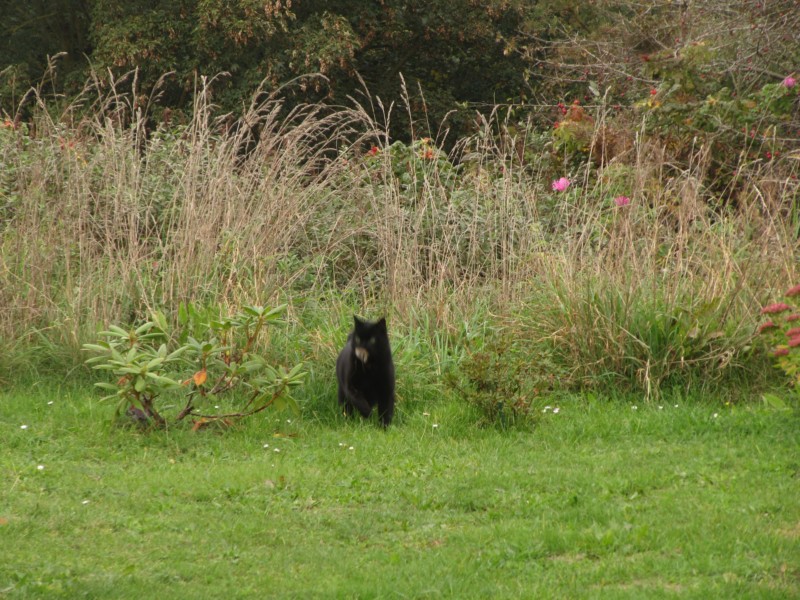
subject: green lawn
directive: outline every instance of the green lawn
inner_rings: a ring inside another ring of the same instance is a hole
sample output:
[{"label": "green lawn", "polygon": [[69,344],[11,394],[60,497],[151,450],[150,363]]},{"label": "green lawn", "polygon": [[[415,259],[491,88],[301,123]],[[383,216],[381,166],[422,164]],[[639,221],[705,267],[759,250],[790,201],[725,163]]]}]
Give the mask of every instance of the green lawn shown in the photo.
[{"label": "green lawn", "polygon": [[800,443],[798,414],[750,406],[726,407],[721,400],[645,406],[575,398],[558,401],[559,413],[546,412],[532,432],[478,429],[474,415],[451,399],[400,409],[397,424],[384,434],[374,423],[346,422],[307,409],[304,419],[275,414],[256,417],[225,432],[176,430],[146,434],[109,426],[111,406],[97,402],[94,390],[40,385],[9,389],[0,395],[0,596],[12,598],[595,598],[800,598]]}]

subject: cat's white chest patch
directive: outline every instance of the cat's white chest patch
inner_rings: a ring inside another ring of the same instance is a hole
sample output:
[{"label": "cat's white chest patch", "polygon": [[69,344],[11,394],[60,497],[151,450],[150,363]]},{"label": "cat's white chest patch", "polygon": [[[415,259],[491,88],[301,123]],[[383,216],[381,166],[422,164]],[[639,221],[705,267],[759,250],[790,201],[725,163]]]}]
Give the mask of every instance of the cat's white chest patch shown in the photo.
[{"label": "cat's white chest patch", "polygon": [[362,362],[366,364],[368,360],[369,353],[366,349],[358,346],[355,350],[355,354],[358,359]]}]

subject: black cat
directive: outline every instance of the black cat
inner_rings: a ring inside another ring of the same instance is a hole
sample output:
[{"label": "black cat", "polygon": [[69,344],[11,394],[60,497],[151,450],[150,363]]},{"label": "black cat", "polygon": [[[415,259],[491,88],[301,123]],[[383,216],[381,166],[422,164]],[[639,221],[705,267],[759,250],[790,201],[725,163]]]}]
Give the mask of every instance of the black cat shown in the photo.
[{"label": "black cat", "polygon": [[385,428],[391,423],[394,411],[395,395],[395,373],[388,336],[385,317],[376,322],[366,321],[354,316],[354,327],[337,359],[336,367],[339,403],[344,407],[345,415],[350,416],[356,408],[364,418],[369,416],[373,408],[377,405],[380,420]]}]

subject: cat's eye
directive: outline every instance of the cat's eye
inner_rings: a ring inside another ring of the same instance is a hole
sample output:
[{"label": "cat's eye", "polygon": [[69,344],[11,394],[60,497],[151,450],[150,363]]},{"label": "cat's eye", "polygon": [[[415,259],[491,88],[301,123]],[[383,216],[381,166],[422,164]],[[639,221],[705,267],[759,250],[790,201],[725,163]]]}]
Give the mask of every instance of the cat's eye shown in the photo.
[{"label": "cat's eye", "polygon": [[371,336],[373,337],[370,337],[369,342],[368,340],[369,345],[373,345],[374,344],[376,340],[375,336]]},{"label": "cat's eye", "polygon": [[361,342],[360,336],[356,335],[354,336],[354,340],[356,344],[360,344]]}]

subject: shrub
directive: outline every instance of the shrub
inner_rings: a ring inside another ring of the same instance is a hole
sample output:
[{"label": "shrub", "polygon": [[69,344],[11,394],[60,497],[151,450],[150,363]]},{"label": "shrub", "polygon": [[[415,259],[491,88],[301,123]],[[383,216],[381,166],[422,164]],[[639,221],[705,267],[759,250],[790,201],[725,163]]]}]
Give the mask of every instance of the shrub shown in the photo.
[{"label": "shrub", "polygon": [[[117,399],[116,418],[120,417],[123,413],[141,425],[163,427],[168,423],[157,408],[157,401],[171,392],[186,389],[184,407],[174,416],[174,422],[180,422],[188,416],[197,416],[196,427],[208,422],[250,416],[271,407],[287,407],[297,411],[297,406],[289,391],[302,383],[305,376],[302,363],[288,370],[271,366],[256,350],[256,343],[265,326],[276,323],[287,306],[283,305],[271,309],[255,306],[244,307],[242,311],[230,317],[217,317],[218,311],[204,310],[188,305],[181,308],[179,320],[183,328],[176,339],[168,334],[168,326],[164,313],[156,312],[149,321],[129,330],[113,325],[99,334],[103,339],[96,344],[85,344],[84,348],[99,355],[85,361],[96,369],[109,371],[117,378],[115,383],[99,382],[97,386],[110,392],[104,399]],[[213,414],[207,409],[218,397],[234,390],[246,401],[237,411],[224,414]]]},{"label": "shrub", "polygon": [[796,394],[800,395],[800,285],[796,285],[785,292],[786,302],[772,303],[762,308],[761,313],[769,319],[759,326],[758,331],[769,344],[769,351],[774,360],[776,367],[782,370],[789,380]]},{"label": "shrub", "polygon": [[483,424],[496,426],[504,429],[514,427],[524,428],[534,426],[541,413],[537,408],[540,399],[545,398],[558,387],[557,382],[565,372],[552,361],[543,347],[533,347],[525,340],[512,334],[513,325],[507,329],[494,330],[484,338],[472,340],[471,348],[460,361],[458,369],[448,374],[448,383],[464,401],[476,408],[481,415]]}]

